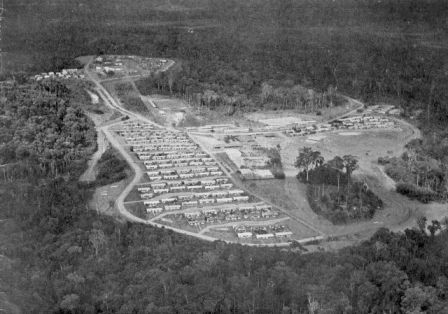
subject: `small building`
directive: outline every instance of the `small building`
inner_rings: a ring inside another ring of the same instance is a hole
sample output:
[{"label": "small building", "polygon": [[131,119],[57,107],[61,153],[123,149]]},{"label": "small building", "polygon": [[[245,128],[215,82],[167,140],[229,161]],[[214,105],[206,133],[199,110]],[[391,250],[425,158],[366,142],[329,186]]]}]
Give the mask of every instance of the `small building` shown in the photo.
[{"label": "small building", "polygon": [[200,190],[202,189],[202,185],[193,185],[191,186],[187,186],[187,190],[191,190],[189,191],[196,190]]},{"label": "small building", "polygon": [[201,216],[201,212],[186,212],[188,213],[184,213],[184,217],[189,219],[193,218],[197,218],[197,217]]},{"label": "small building", "polygon": [[179,210],[181,209],[181,205],[177,205],[177,204],[175,205],[165,205],[164,207],[166,211],[170,211]]},{"label": "small building", "polygon": [[249,196],[237,196],[233,197],[233,200],[236,201],[241,201],[239,202],[243,201],[247,201],[249,200]]},{"label": "small building", "polygon": [[170,192],[178,192],[183,191],[187,188],[184,186],[172,186],[174,187],[170,187]]},{"label": "small building", "polygon": [[163,208],[159,207],[155,207],[157,208],[146,208],[147,213],[150,213],[156,215],[154,214],[158,214],[162,212],[163,210]]},{"label": "small building", "polygon": [[216,192],[212,192],[211,195],[215,197],[220,197],[227,196],[228,194],[228,192],[224,191],[218,191]]},{"label": "small building", "polygon": [[292,232],[288,230],[289,231],[284,230],[286,231],[275,232],[275,236],[278,237],[287,237],[293,235],[293,232]]},{"label": "small building", "polygon": [[179,194],[178,199],[182,201],[185,200],[189,200],[193,199],[193,195],[180,195]]},{"label": "small building", "polygon": [[251,238],[253,236],[252,232],[246,231],[242,231],[244,232],[237,232],[238,239],[239,238]]},{"label": "small building", "polygon": [[150,207],[155,207],[160,204],[159,200],[147,200],[149,201],[144,201],[144,205]]},{"label": "small building", "polygon": [[169,189],[165,188],[161,188],[157,189],[154,189],[154,193],[157,194],[168,193],[169,191]]},{"label": "small building", "polygon": [[202,213],[205,215],[214,215],[218,214],[218,210],[214,209],[206,209],[202,210]]},{"label": "small building", "polygon": [[262,233],[260,234],[256,234],[256,238],[259,239],[266,239],[273,238],[274,236],[274,234],[270,233]]},{"label": "small building", "polygon": [[149,199],[153,198],[154,194],[152,193],[144,193],[140,195],[142,199]]},{"label": "small building", "polygon": [[204,205],[209,204],[213,204],[215,201],[215,199],[211,198],[213,199],[208,198],[206,199],[201,199],[199,200],[199,204]]},{"label": "small building", "polygon": [[169,198],[161,199],[161,201],[163,204],[170,203],[177,201],[177,198],[175,197],[171,198]]},{"label": "small building", "polygon": [[162,188],[166,186],[166,183],[162,182],[160,183],[152,183],[151,186],[153,189],[156,188]]},{"label": "small building", "polygon": [[230,203],[234,200],[231,198],[217,198],[216,201],[218,203]]},{"label": "small building", "polygon": [[230,190],[228,191],[228,195],[232,195],[232,196],[236,195],[240,195],[245,193],[243,192],[245,191],[241,190],[237,189],[239,190]]},{"label": "small building", "polygon": [[197,201],[193,200],[194,201],[188,201],[182,202],[182,207],[186,207],[197,206]]}]

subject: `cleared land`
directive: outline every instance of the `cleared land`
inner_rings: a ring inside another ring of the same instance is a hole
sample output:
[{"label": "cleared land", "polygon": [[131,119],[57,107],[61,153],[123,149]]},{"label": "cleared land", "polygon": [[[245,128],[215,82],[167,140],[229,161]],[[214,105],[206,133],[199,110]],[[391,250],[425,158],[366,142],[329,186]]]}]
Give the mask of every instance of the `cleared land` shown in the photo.
[{"label": "cleared land", "polygon": [[[437,204],[421,205],[396,194],[393,190],[394,184],[377,163],[377,158],[381,156],[398,156],[404,151],[403,145],[411,139],[419,136],[418,130],[406,123],[399,122],[401,128],[338,131],[306,136],[288,137],[277,131],[257,134],[249,131],[243,132],[243,124],[238,124],[234,129],[244,140],[265,147],[275,147],[280,144],[281,157],[287,180],[273,180],[238,183],[252,193],[271,203],[276,205],[292,218],[288,221],[294,224],[289,229],[300,228],[294,231],[302,237],[317,235],[316,229],[321,231],[326,235],[337,236],[330,242],[325,242],[321,246],[336,247],[367,237],[380,227],[385,226],[394,230],[412,226],[415,222],[415,217],[422,213],[434,218],[444,214],[443,206]],[[359,158],[360,168],[354,175],[367,183],[372,190],[385,201],[385,209],[378,212],[372,220],[341,226],[335,226],[325,219],[315,214],[309,207],[305,193],[305,186],[295,178],[298,171],[293,165],[299,149],[304,146],[310,146],[320,151],[327,160],[337,155],[353,154]],[[168,130],[175,126],[182,126],[188,114],[192,114],[193,124],[206,122],[182,101],[161,97],[157,98],[149,97],[146,102],[146,109],[161,111],[169,118],[162,123]],[[225,147],[215,150],[215,146],[224,144],[225,132],[219,134],[209,131],[192,133],[189,136],[211,155],[217,153],[219,162],[225,172],[230,174],[236,168],[227,156]],[[256,121],[239,117],[251,126],[262,127],[261,119],[278,125],[284,117],[291,116],[291,113],[277,113],[261,112],[250,117]],[[211,239],[210,235],[217,235],[224,240],[235,238],[235,234],[229,231],[228,226],[211,226],[200,235],[205,239]],[[145,116],[122,108],[122,104],[116,100],[109,100],[111,106],[124,113],[152,124],[151,114]],[[155,216],[151,219],[156,226],[164,225],[169,228],[177,223],[171,217]],[[132,201],[130,210],[139,216],[142,210],[135,191],[128,196],[127,201]],[[349,105],[342,109],[341,114],[354,113],[361,104],[354,100],[349,100]],[[142,171],[146,170],[134,154],[127,152],[135,167]],[[301,115],[299,119],[306,120],[313,119],[317,121],[324,121],[323,117]],[[193,235],[204,228],[193,227],[194,231],[188,227],[182,232]],[[123,147],[128,146],[124,141],[115,139]],[[297,121],[298,117],[284,120],[285,122]],[[112,88],[118,81],[107,82]],[[133,184],[144,182],[140,180],[133,182]],[[136,221],[143,221],[134,216]],[[135,96],[140,94],[134,90]],[[102,95],[113,99],[110,95]],[[221,119],[220,124],[226,123]],[[308,234],[307,229],[313,231]],[[133,190],[128,186],[128,191]],[[158,127],[164,127],[158,123]]]}]

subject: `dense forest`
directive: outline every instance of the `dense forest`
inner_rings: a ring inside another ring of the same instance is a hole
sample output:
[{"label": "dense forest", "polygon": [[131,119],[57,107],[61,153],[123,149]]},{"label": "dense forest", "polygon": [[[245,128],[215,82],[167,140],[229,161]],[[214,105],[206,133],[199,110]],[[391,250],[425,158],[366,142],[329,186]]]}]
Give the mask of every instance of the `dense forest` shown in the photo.
[{"label": "dense forest", "polygon": [[[427,222],[422,218],[414,229],[398,235],[381,228],[368,242],[333,253],[316,253],[303,255],[294,248],[284,249],[249,248],[238,245],[228,245],[220,242],[208,243],[161,229],[117,221],[113,218],[100,216],[86,206],[92,190],[76,181],[82,169],[60,168],[58,177],[49,176],[45,171],[28,173],[20,177],[9,177],[1,181],[1,261],[0,280],[10,303],[19,304],[24,312],[57,313],[169,313],[177,312],[196,313],[411,313],[442,313],[448,310],[448,253],[446,245],[448,231],[442,229],[447,222]],[[58,95],[54,90],[34,106],[34,111],[52,118],[61,131],[73,125],[85,123],[86,117],[80,112],[69,119],[62,114],[72,108],[69,101],[64,107],[65,92]],[[36,85],[24,85],[13,88],[25,99],[44,88]],[[75,146],[74,163],[83,161],[85,168],[84,152],[93,145],[88,141]],[[16,102],[16,110],[10,110],[8,114],[15,120],[24,115],[30,105],[25,100],[22,107]],[[71,141],[89,137],[93,125],[88,125],[66,140]],[[15,163],[29,164],[28,155],[16,154],[13,159]],[[52,100],[61,105],[61,116],[52,116]],[[38,161],[47,156],[46,149],[32,151]],[[47,127],[36,132],[35,137],[39,138],[55,129]],[[25,124],[12,124],[9,131],[20,133]],[[3,144],[14,144],[14,137],[4,137]],[[50,149],[54,144],[50,141],[45,141]],[[105,156],[104,165],[111,158]]]},{"label": "dense forest", "polygon": [[0,102],[0,164],[4,165],[4,179],[13,181],[19,177],[45,175],[56,177],[82,164],[93,152],[95,148],[96,132],[92,129],[93,123],[83,113],[69,88],[57,81],[48,81],[43,83],[20,85],[15,82],[7,82],[2,88],[2,98]]},{"label": "dense forest", "polygon": [[[410,144],[418,154],[415,165],[430,159],[444,165],[447,148],[447,67],[446,40],[448,3],[443,0],[312,0],[251,0],[247,1],[229,0],[77,0],[5,0],[4,46],[7,74],[17,81],[3,85],[0,100],[0,263],[1,305],[4,310],[18,304],[24,313],[398,313],[448,313],[448,255],[446,222],[419,220],[416,228],[397,234],[381,228],[368,242],[331,253],[300,254],[307,248],[254,248],[201,241],[161,229],[121,222],[109,217],[99,216],[86,205],[93,191],[77,181],[95,147],[95,133],[92,124],[78,106],[80,94],[57,82],[45,84],[22,84],[23,78],[32,73],[79,66],[74,57],[87,54],[113,53],[168,57],[180,60],[181,67],[154,82],[163,91],[177,93],[175,86],[191,86],[192,91],[212,96],[204,98],[216,102],[216,94],[238,99],[237,106],[258,106],[251,100],[254,95],[266,95],[265,101],[284,104],[284,108],[303,103],[294,92],[313,88],[318,96],[341,92],[370,101],[387,99],[403,107],[406,117],[414,116],[414,109],[422,109],[417,122],[425,135],[422,141]],[[415,173],[403,179],[421,187],[439,187],[428,176]],[[106,154],[103,165],[125,168],[120,162]],[[279,90],[290,97],[279,99]],[[306,181],[314,175],[305,171]],[[341,182],[350,178],[338,176]]]},{"label": "dense forest", "polygon": [[[445,122],[447,71],[446,37],[448,4],[442,0],[361,1],[355,0],[282,1],[268,0],[234,1],[197,0],[175,1],[66,1],[44,1],[20,0],[12,3],[6,12],[5,43],[9,68],[36,71],[53,70],[72,65],[74,57],[85,54],[110,53],[124,53],[175,58],[181,61],[181,66],[159,82],[168,90],[190,88],[189,93],[209,91],[210,96],[204,99],[216,99],[210,105],[216,104],[216,100],[242,106],[256,106],[251,99],[252,94],[261,94],[264,81],[289,86],[297,85],[323,92],[335,90],[368,100],[392,96],[407,110],[422,103],[432,117]],[[297,97],[293,96],[279,101],[297,105]],[[165,7],[168,2],[177,9]]]}]

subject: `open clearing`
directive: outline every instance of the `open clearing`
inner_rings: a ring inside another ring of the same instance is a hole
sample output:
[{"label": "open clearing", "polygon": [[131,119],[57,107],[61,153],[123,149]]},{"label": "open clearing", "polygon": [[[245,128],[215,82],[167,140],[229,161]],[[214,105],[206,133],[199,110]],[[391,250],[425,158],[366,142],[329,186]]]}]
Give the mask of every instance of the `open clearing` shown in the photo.
[{"label": "open clearing", "polygon": [[[384,174],[383,170],[377,163],[378,157],[389,156],[399,156],[404,150],[404,144],[410,140],[419,137],[419,131],[403,121],[399,122],[400,128],[338,131],[315,134],[307,136],[289,137],[282,133],[268,130],[252,131],[251,127],[270,126],[274,127],[288,125],[306,120],[325,121],[326,114],[321,116],[303,115],[289,111],[282,112],[260,112],[245,116],[231,117],[227,119],[220,119],[218,113],[211,114],[221,126],[231,119],[234,125],[229,132],[224,125],[223,131],[194,131],[189,134],[192,139],[211,155],[221,154],[229,160],[230,166],[219,164],[229,175],[236,168],[225,153],[230,149],[240,146],[279,147],[286,176],[286,180],[244,181],[236,184],[243,186],[255,196],[266,202],[276,206],[291,217],[284,223],[300,238],[306,237],[311,238],[321,233],[331,237],[332,241],[319,244],[313,249],[339,247],[362,240],[383,226],[395,230],[402,230],[415,224],[415,218],[422,213],[430,219],[439,219],[444,216],[446,210],[443,205],[437,204],[423,205],[397,194],[394,190],[395,183]],[[307,145],[320,151],[327,161],[337,155],[342,156],[350,153],[358,158],[360,167],[354,174],[359,180],[363,180],[385,203],[385,210],[378,211],[372,220],[337,226],[317,215],[310,209],[306,196],[306,187],[295,178],[298,171],[294,165],[299,149]],[[160,96],[148,96],[144,101],[147,109],[145,113],[152,121],[157,114],[165,128],[205,125],[215,119],[209,119],[208,114],[197,112],[188,106],[184,101]],[[213,236],[225,240],[235,241],[235,234],[225,224],[208,228],[199,234],[199,230],[190,230],[190,226],[184,226],[179,232],[202,237],[208,240]],[[133,216],[133,221],[143,222],[138,217],[144,209],[141,202],[132,202],[127,205],[133,214],[126,213],[127,217]],[[109,209],[112,200],[117,198],[111,190],[97,191],[104,199],[102,207]],[[349,99],[348,104],[338,109],[341,115],[355,112],[360,105],[357,101]],[[159,217],[161,225],[154,219],[144,222],[169,227],[181,223],[163,215]],[[115,104],[110,105],[120,107],[119,111],[150,123],[146,117],[121,108],[121,104],[117,100]],[[132,162],[141,171],[145,170],[134,154],[130,154]],[[129,154],[126,143],[118,138],[115,141]],[[132,192],[128,199],[136,199]],[[232,134],[230,141],[226,132]],[[123,204],[118,201],[120,207],[124,208]],[[111,82],[112,87],[117,82]],[[136,95],[141,95],[135,89]],[[128,186],[127,191],[133,189]]]},{"label": "open clearing", "polygon": [[288,138],[280,143],[283,164],[286,176],[295,176],[298,171],[294,166],[295,159],[298,155],[299,149],[306,146],[311,147],[315,150],[319,150],[326,160],[332,159],[336,156],[341,156],[350,154],[356,156],[359,161],[361,170],[368,169],[377,164],[378,157],[389,156],[399,156],[404,150],[404,145],[412,136],[412,131],[407,125],[403,125],[399,128],[391,129],[375,129],[352,132],[325,133],[324,137],[313,135],[309,136]]}]

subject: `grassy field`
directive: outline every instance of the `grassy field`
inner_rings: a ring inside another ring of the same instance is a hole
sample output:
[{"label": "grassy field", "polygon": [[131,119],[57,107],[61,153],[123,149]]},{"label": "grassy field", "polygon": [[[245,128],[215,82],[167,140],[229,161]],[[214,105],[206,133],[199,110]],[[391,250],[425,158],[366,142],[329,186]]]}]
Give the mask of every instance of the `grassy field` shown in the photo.
[{"label": "grassy field", "polygon": [[266,198],[273,203],[289,211],[291,211],[298,206],[292,202],[286,192],[284,188],[284,180],[276,179],[270,179],[268,180],[251,180],[241,181],[246,189],[256,194],[261,195]]},{"label": "grassy field", "polygon": [[136,216],[143,219],[147,219],[146,209],[143,203],[141,202],[135,202],[137,203],[125,204],[126,209],[131,213]]},{"label": "grassy field", "polygon": [[137,189],[138,186],[135,186],[127,196],[124,201],[127,202],[138,201],[142,200],[140,196],[140,194]]}]

